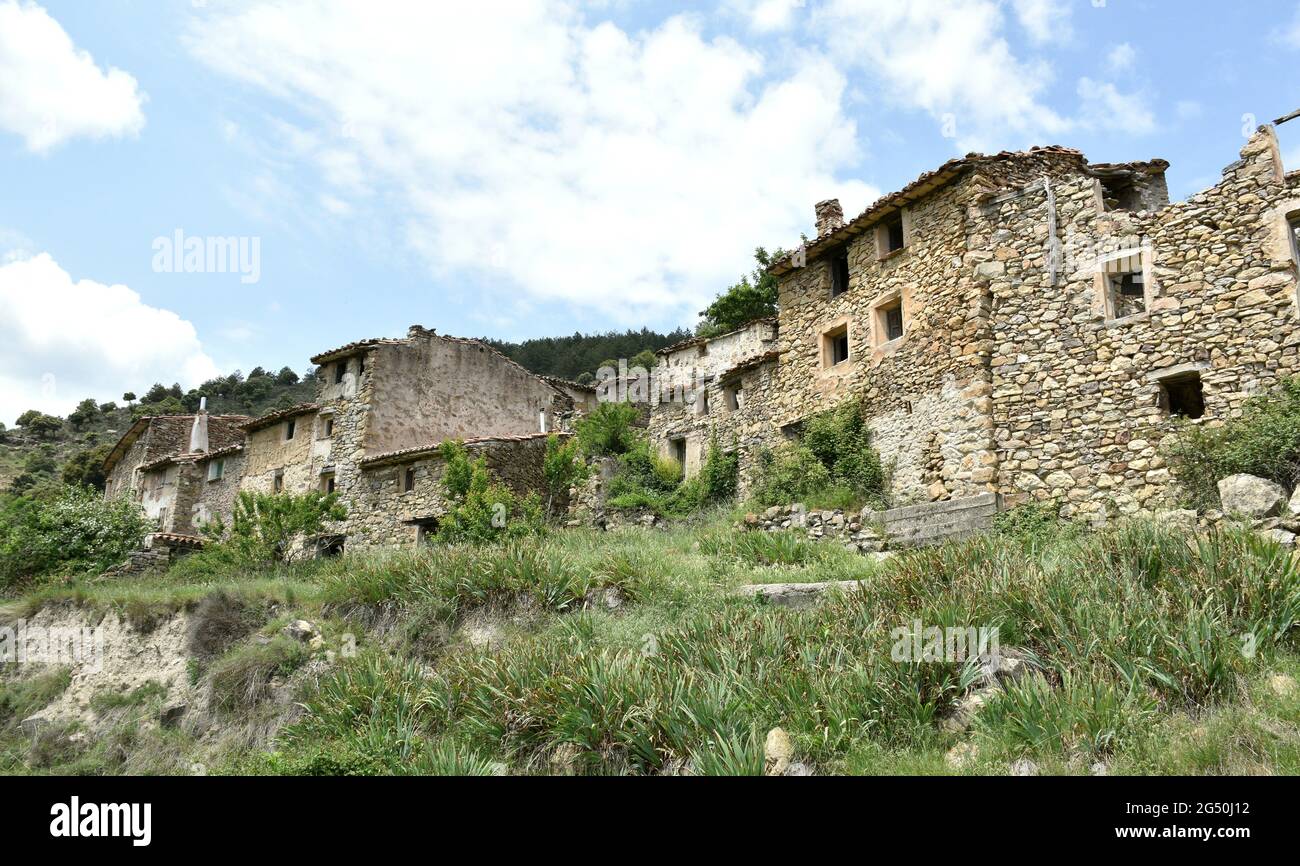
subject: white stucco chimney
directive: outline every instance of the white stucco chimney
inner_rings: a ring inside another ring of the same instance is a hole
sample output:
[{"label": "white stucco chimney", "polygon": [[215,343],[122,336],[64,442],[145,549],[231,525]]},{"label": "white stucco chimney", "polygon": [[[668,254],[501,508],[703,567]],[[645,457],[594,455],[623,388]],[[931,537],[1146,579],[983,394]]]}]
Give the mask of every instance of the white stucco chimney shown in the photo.
[{"label": "white stucco chimney", "polygon": [[201,399],[199,412],[195,417],[190,436],[189,453],[206,453],[209,449],[208,417],[206,409],[206,397]]}]

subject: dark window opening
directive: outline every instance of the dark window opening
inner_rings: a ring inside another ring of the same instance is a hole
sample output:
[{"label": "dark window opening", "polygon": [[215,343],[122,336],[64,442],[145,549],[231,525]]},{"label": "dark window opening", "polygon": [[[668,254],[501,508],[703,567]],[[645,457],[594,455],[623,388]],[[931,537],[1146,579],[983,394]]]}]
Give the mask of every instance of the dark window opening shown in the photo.
[{"label": "dark window opening", "polygon": [[886,220],[884,224],[885,242],[885,253],[891,253],[901,249],[905,246],[904,228],[902,214],[898,213]]},{"label": "dark window opening", "polygon": [[357,360],[357,376],[359,380],[365,369],[365,360],[364,356],[359,356]]},{"label": "dark window opening", "polygon": [[839,252],[831,261],[831,275],[832,279],[831,290],[831,298],[836,297],[846,292],[849,287],[849,268],[847,252]]},{"label": "dark window opening", "polygon": [[724,391],[727,407],[729,411],[737,411],[742,407],[744,402],[742,385],[738,383],[728,387]]},{"label": "dark window opening", "polygon": [[686,463],[686,438],[675,438],[670,440],[670,451],[671,455],[680,465],[684,467]]},{"label": "dark window opening", "polygon": [[1105,207],[1106,211],[1137,211],[1143,209],[1141,192],[1129,176],[1116,176],[1100,179]]},{"label": "dark window opening", "polygon": [[333,436],[334,422],[332,418],[325,418],[322,423],[321,434],[321,439],[327,439]]},{"label": "dark window opening", "polygon": [[904,332],[903,312],[901,302],[897,305],[884,310],[885,331],[887,340],[890,341],[901,338]]},{"label": "dark window opening", "polygon": [[415,482],[415,471],[414,467],[405,469],[403,487],[404,492],[410,492],[414,490]]},{"label": "dark window opening", "polygon": [[335,477],[332,473],[330,474],[321,475],[320,492],[327,494],[331,494],[335,492]]},{"label": "dark window opening", "polygon": [[1161,381],[1160,406],[1171,416],[1179,416],[1191,419],[1198,419],[1204,416],[1205,408],[1203,387],[1200,375],[1195,373]]},{"label": "dark window opening", "polygon": [[316,554],[317,558],[335,558],[343,555],[345,547],[345,536],[341,535],[331,535],[327,536],[321,536],[316,539]]},{"label": "dark window opening", "polygon": [[344,381],[344,377],[346,372],[346,361],[340,361],[335,364],[334,379],[334,384],[340,384]]},{"label": "dark window opening", "polygon": [[1112,307],[1115,319],[1140,313],[1146,312],[1145,287],[1142,272],[1128,272],[1109,276]]},{"label": "dark window opening", "polygon": [[273,492],[277,494],[283,492],[284,486],[284,470],[277,470],[274,475],[273,480]]},{"label": "dark window opening", "polygon": [[843,363],[849,359],[849,343],[846,331],[832,338],[832,365]]},{"label": "dark window opening", "polygon": [[700,416],[705,416],[709,414],[710,410],[710,404],[708,390],[708,386],[701,386],[696,397],[696,414]]},{"label": "dark window opening", "polygon": [[286,422],[285,429],[285,440],[287,441],[295,439],[296,429],[296,421],[292,419]]}]

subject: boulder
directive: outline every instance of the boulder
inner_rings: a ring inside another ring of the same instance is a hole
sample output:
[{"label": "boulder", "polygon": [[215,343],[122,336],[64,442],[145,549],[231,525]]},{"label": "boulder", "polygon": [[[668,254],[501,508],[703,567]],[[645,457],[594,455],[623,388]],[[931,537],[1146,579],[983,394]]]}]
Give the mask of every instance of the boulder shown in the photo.
[{"label": "boulder", "polygon": [[1263,518],[1277,515],[1288,501],[1285,489],[1276,483],[1250,475],[1240,474],[1224,478],[1218,482],[1218,491],[1224,512],[1241,514],[1251,518]]},{"label": "boulder", "polygon": [[297,620],[288,624],[281,630],[281,634],[292,639],[302,642],[308,642],[319,633],[316,628],[311,622],[304,620]]},{"label": "boulder", "polygon": [[1284,547],[1296,547],[1297,537],[1296,533],[1280,528],[1274,528],[1262,532],[1261,535],[1266,538],[1279,544]]},{"label": "boulder", "polygon": [[1300,518],[1300,486],[1298,486],[1290,498],[1286,508],[1286,516],[1290,518]]},{"label": "boulder", "polygon": [[768,732],[765,742],[765,776],[777,776],[784,775],[791,766],[794,752],[793,745],[788,734],[782,729],[778,727]]}]

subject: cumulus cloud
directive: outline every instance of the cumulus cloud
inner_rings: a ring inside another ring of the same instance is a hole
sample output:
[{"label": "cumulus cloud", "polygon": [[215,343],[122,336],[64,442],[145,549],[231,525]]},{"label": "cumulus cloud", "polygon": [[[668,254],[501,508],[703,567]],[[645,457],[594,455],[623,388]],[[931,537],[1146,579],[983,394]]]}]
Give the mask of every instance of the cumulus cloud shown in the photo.
[{"label": "cumulus cloud", "polygon": [[1090,128],[1123,130],[1126,134],[1140,135],[1153,133],[1157,127],[1154,114],[1145,95],[1141,92],[1123,93],[1113,83],[1096,81],[1087,77],[1079,78],[1077,89],[1082,105],[1080,123]]},{"label": "cumulus cloud", "polygon": [[1033,42],[1039,43],[1057,43],[1067,41],[1073,34],[1071,23],[1071,8],[1069,0],[1013,0],[1013,8],[1019,23]]},{"label": "cumulus cloud", "polygon": [[838,194],[849,212],[873,200],[876,190],[838,176],[858,161],[857,130],[842,108],[846,80],[828,59],[813,53],[783,60],[779,73],[760,54],[726,37],[707,36],[696,16],[676,16],[642,32],[589,21],[575,5],[539,0],[515,4],[506,16],[484,4],[335,3],[288,0],[274,4],[251,3],[203,12],[189,33],[190,50],[213,69],[283,100],[302,121],[278,131],[283,143],[316,163],[328,187],[327,209],[339,214],[381,200],[402,221],[406,241],[452,286],[458,273],[476,271],[518,298],[598,307],[605,320],[691,315],[749,265],[755,244],[795,244],[800,231],[812,231],[812,202]]},{"label": "cumulus cloud", "polygon": [[901,105],[924,109],[952,129],[960,150],[988,149],[992,143],[1028,142],[1045,137],[1055,138],[1070,128],[1070,121],[1046,105],[1043,96],[1052,78],[1052,68],[1043,60],[1018,58],[1005,36],[1006,23],[1002,5],[996,0],[911,0],[907,4],[886,0],[831,0],[819,14],[833,53],[843,63],[883,80],[885,93]]},{"label": "cumulus cloud", "polygon": [[139,294],[122,284],[107,285],[86,279],[74,280],[47,252],[0,264],[0,307],[7,311],[0,321],[0,419],[10,424],[23,410],[34,409],[64,415],[85,397],[119,401],[124,389],[145,387],[156,381],[192,386],[219,374],[215,364],[202,348],[193,325],[173,312],[145,305]]},{"label": "cumulus cloud", "polygon": [[727,5],[745,18],[750,28],[761,33],[765,33],[787,29],[794,23],[796,10],[801,9],[806,5],[804,0],[729,0]]},{"label": "cumulus cloud", "polygon": [[29,151],[41,153],[72,138],[133,135],[139,132],[145,122],[142,106],[145,96],[139,90],[135,78],[118,68],[101,69],[90,54],[77,48],[59,23],[37,4],[13,0],[0,0],[0,128],[21,137]]}]

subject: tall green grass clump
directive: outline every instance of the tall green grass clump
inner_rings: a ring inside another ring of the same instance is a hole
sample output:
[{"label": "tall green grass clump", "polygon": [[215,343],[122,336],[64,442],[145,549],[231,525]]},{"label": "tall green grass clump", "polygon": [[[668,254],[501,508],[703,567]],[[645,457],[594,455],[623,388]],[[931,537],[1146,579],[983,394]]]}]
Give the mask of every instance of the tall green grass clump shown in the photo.
[{"label": "tall green grass clump", "polygon": [[761,506],[782,505],[803,502],[813,507],[833,507],[848,510],[868,504],[879,507],[887,504],[887,474],[878,452],[871,444],[871,435],[860,402],[849,401],[833,409],[814,415],[805,422],[798,441],[785,443],[759,454],[753,497],[756,504]]}]

